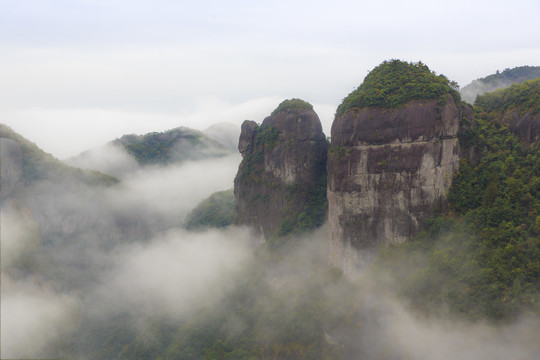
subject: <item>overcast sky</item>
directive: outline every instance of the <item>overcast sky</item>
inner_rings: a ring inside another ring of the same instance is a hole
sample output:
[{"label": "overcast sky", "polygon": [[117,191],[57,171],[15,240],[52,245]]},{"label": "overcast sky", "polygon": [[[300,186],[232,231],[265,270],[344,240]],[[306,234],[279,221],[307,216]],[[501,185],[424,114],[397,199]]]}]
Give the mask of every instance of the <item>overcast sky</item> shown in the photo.
[{"label": "overcast sky", "polygon": [[508,68],[524,65],[540,65],[540,0],[447,1],[419,0],[331,1],[231,0],[227,1],[119,0],[0,0],[0,121],[59,158],[69,157],[127,133],[143,133],[185,126],[202,129],[213,123],[227,121],[240,125],[245,118],[260,122],[285,98],[299,97],[313,104],[328,135],[335,110],[343,98],[360,84],[367,73],[384,60],[395,58],[426,63],[432,70],[458,82],[462,86],[477,78]]}]

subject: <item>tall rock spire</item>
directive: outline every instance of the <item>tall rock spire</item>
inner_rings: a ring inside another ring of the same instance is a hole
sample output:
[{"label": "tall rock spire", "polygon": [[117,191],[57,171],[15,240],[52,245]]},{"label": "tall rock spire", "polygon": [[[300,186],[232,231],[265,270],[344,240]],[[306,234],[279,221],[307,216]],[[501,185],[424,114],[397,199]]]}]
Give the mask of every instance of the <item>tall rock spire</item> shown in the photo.
[{"label": "tall rock spire", "polygon": [[369,75],[362,86],[346,98],[338,110],[332,129],[328,165],[328,189],[330,245],[330,263],[348,272],[370,264],[379,247],[404,242],[418,232],[420,224],[446,196],[459,165],[459,147],[458,136],[461,113],[461,105],[455,101],[456,92],[449,86],[446,78],[432,74],[424,64],[410,64],[395,60],[382,64]]},{"label": "tall rock spire", "polygon": [[319,119],[310,104],[298,99],[290,99],[281,103],[277,109],[258,126],[254,121],[243,122],[239,143],[239,149],[243,158],[234,182],[235,206],[234,223],[241,225],[253,226],[262,237],[263,241],[316,227],[322,224],[326,218],[326,169],[328,145]]}]

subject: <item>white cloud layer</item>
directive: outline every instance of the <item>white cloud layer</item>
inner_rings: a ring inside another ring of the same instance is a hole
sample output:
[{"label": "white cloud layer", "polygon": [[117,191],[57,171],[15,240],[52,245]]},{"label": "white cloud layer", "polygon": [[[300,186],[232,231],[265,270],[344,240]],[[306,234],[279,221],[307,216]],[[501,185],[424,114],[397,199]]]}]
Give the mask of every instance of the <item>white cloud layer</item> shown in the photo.
[{"label": "white cloud layer", "polygon": [[2,272],[1,330],[2,358],[9,359],[23,359],[42,358],[51,344],[69,335],[78,325],[80,321],[79,307],[77,299],[74,295],[59,293],[46,284],[42,284],[32,279],[28,279],[24,282],[14,280],[8,275]]},{"label": "white cloud layer", "polygon": [[248,247],[250,234],[247,229],[232,228],[225,231],[210,230],[204,233],[190,233],[180,229],[176,229],[154,239],[150,243],[133,245],[119,249],[115,267],[105,277],[102,288],[97,290],[102,298],[98,300],[103,302],[112,311],[128,311],[138,318],[161,315],[177,318],[191,314],[202,307],[217,303],[225,291],[232,288],[238,272],[244,268],[245,264],[251,257],[251,251]]},{"label": "white cloud layer", "polygon": [[[394,58],[410,61],[422,60],[433,70],[465,85],[475,79],[503,69],[523,65],[539,65],[540,51],[536,21],[540,12],[540,5],[535,0],[501,1],[456,1],[443,4],[422,0],[408,1],[263,1],[248,3],[241,1],[220,2],[212,1],[65,1],[3,1],[0,17],[0,42],[3,52],[0,62],[0,121],[12,127],[58,157],[67,157],[126,133],[139,133],[162,130],[181,125],[202,129],[213,123],[227,121],[238,123],[246,119],[261,121],[282,99],[297,97],[335,110],[342,98],[359,85],[367,72],[384,60]],[[324,115],[323,123],[332,121]]]}]

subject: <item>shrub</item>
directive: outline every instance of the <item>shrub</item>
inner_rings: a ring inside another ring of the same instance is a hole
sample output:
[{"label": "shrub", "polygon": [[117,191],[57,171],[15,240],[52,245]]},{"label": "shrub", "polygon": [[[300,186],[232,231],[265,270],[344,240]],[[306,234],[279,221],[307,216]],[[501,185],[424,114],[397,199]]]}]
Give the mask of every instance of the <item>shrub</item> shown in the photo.
[{"label": "shrub", "polygon": [[398,60],[392,60],[390,61],[385,61],[370,72],[360,86],[346,97],[337,109],[337,116],[341,116],[348,110],[352,108],[371,107],[395,108],[412,100],[440,98],[450,93],[458,103],[461,97],[457,91],[457,83],[450,81],[443,75],[437,75],[421,62],[415,63],[409,63]]},{"label": "shrub", "polygon": [[284,112],[290,110],[313,110],[313,106],[309,103],[300,99],[296,98],[292,98],[294,99],[289,99],[285,100],[278,105],[278,107],[270,114],[273,116],[281,112]]}]

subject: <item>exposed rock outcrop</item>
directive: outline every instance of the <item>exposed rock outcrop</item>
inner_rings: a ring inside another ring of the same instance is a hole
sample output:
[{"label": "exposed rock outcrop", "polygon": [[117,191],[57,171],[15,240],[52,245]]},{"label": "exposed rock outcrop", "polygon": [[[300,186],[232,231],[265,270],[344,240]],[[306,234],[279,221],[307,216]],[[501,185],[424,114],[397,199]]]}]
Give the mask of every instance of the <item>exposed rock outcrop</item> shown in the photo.
[{"label": "exposed rock outcrop", "polygon": [[236,177],[234,190],[235,200],[234,223],[244,225],[253,226],[262,237],[263,242],[274,236],[280,236],[315,227],[322,224],[326,215],[326,168],[328,144],[318,117],[309,104],[297,99],[285,100],[259,127],[254,121],[245,121],[242,125],[238,148],[243,158]]},{"label": "exposed rock outcrop", "polygon": [[443,98],[411,101],[404,105],[393,109],[375,108],[352,108],[336,118],[332,127],[332,143],[329,154],[328,169],[328,188],[330,243],[330,263],[347,271],[369,264],[380,246],[402,243],[418,232],[420,224],[445,197],[451,185],[453,176],[459,165],[459,149],[458,134],[462,109],[450,94]]},{"label": "exposed rock outcrop", "polygon": [[529,112],[520,115],[519,110],[514,110],[503,119],[504,122],[509,124],[511,131],[518,137],[520,141],[525,142],[531,144],[540,141],[540,114],[533,115]]}]

